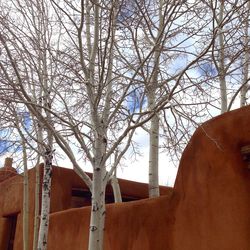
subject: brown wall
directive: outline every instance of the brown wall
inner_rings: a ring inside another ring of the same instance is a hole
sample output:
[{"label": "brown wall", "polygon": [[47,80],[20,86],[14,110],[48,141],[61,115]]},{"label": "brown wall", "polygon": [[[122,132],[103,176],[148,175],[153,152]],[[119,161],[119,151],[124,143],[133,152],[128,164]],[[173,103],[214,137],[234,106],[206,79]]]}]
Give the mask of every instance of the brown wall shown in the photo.
[{"label": "brown wall", "polygon": [[[172,228],[174,222],[173,211],[173,205],[175,202],[173,196],[169,195],[154,199],[149,199],[125,203],[113,205],[114,204],[107,205],[107,213],[105,231],[105,250],[135,250],[170,249],[169,247],[171,242]],[[87,249],[89,221],[89,207],[84,208],[73,209],[52,214],[50,218],[51,220],[49,237],[48,250],[59,250],[63,249],[68,250],[83,250]]]},{"label": "brown wall", "polygon": [[174,240],[174,249],[183,249],[183,242],[186,242],[184,250],[199,249],[209,250],[214,249],[225,249],[229,250],[233,249],[248,250],[250,249],[250,182],[250,169],[247,168],[247,163],[243,161],[240,150],[242,146],[250,145],[250,106],[243,109],[234,111],[214,119],[206,123],[196,131],[185,151],[182,158],[175,186],[175,191],[180,195],[180,200],[177,207]]},{"label": "brown wall", "polygon": [[[0,199],[0,234],[1,232],[0,241],[0,250],[6,250],[6,244],[7,236],[9,233],[10,223],[8,219],[12,216],[16,216],[17,218],[15,238],[14,245],[14,249],[18,250],[22,250],[22,211],[23,189],[23,178],[21,175],[17,175],[0,183],[0,188],[1,192]],[[31,229],[31,234],[33,229],[34,201],[35,179],[35,172],[33,168],[29,173],[29,184],[30,214],[30,221],[29,226]],[[32,244],[32,237],[30,237],[31,242]]]},{"label": "brown wall", "polygon": [[[0,250],[4,250],[7,249],[6,245],[8,241],[9,230],[10,226],[8,218],[11,216],[16,216],[17,218],[15,239],[14,242],[14,250],[22,250],[22,218],[23,182],[23,178],[21,175],[17,175],[1,182],[0,183],[0,190],[2,191],[0,197]],[[51,213],[57,212],[71,208],[72,188],[79,188],[84,190],[88,190],[86,186],[80,178],[70,169],[55,167],[53,167],[52,175],[51,198]],[[120,180],[120,186],[123,196],[138,199],[144,198],[148,196],[148,188],[147,184],[141,184],[125,180]],[[29,228],[30,250],[32,248],[34,213],[35,183],[35,168],[29,170],[29,197],[30,201],[29,212]],[[165,194],[170,192],[171,188],[161,187],[161,193]],[[40,174],[40,182],[42,181],[43,169],[41,164],[39,168]],[[107,194],[112,196],[112,191],[110,187],[107,187]],[[40,191],[40,198],[41,196],[41,189]]]},{"label": "brown wall", "polygon": [[[122,204],[108,205],[105,235],[105,250],[218,250],[250,250],[250,171],[247,167],[247,163],[243,161],[240,151],[241,147],[250,144],[250,106],[225,114],[209,121],[197,130],[193,136],[183,154],[173,193],[156,199],[149,199]],[[89,220],[89,208],[83,208],[69,210],[52,214],[51,219],[49,238],[49,250],[83,250],[87,249],[87,244]]]}]

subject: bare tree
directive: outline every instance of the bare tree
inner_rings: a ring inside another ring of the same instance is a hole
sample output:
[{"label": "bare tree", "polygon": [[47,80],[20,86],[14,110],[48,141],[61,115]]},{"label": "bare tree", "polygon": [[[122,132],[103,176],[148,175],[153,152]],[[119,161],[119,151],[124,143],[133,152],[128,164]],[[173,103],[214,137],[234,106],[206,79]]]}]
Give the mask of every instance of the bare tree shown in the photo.
[{"label": "bare tree", "polygon": [[[22,103],[23,101],[19,94],[20,88],[37,106],[38,113],[44,114],[46,121],[53,127],[49,111],[52,101],[50,95],[50,89],[53,81],[51,63],[51,56],[49,50],[49,44],[53,42],[51,29],[53,25],[48,18],[48,9],[45,2],[33,1],[12,1],[2,5],[1,28],[0,39],[5,52],[3,55],[9,60],[5,61],[1,61],[1,68],[4,76],[3,79],[3,86],[7,81],[13,88],[14,92],[14,96],[5,96],[5,101],[11,102]],[[44,174],[42,190],[42,199],[39,235],[37,244],[38,215],[39,207],[38,201],[39,197],[36,197],[36,210],[34,232],[33,249],[46,249],[47,245],[47,237],[49,221],[50,197],[50,189],[52,165],[52,151],[53,137],[48,129],[47,136],[44,136],[43,125],[30,111],[28,106],[28,111],[33,118],[35,134],[27,133],[23,134],[22,130],[23,126],[20,127],[18,121],[14,124],[22,140],[24,167],[25,165],[24,174],[25,190],[24,194],[25,212],[28,205],[27,194],[27,152],[26,148],[27,142],[27,137],[29,137],[38,144],[38,160],[41,155],[44,159]],[[24,231],[24,249],[28,249],[28,232],[27,223],[23,224],[27,227]],[[39,196],[39,170],[37,166],[36,176],[37,182],[36,191],[36,195]],[[16,112],[12,109],[13,116],[18,118]],[[20,84],[16,84],[14,77],[16,77]],[[12,67],[13,71],[7,71],[8,67]],[[16,64],[20,60],[22,64]]]},{"label": "bare tree", "polygon": [[11,154],[15,161],[20,158],[18,157],[19,151],[23,152],[21,154],[22,166],[17,166],[18,172],[22,171],[21,167],[23,167],[23,228],[23,249],[28,250],[29,246],[29,237],[28,239],[29,231],[29,216],[28,218],[29,210],[29,188],[28,171],[27,173],[28,166],[28,162],[26,145],[26,141],[24,137],[25,132],[23,128],[27,125],[22,126],[24,123],[25,118],[23,114],[17,104],[11,104],[2,100],[1,107],[1,142],[6,142],[1,144],[1,155],[7,154]]},{"label": "bare tree", "polygon": [[[201,68],[203,71],[203,75],[207,74],[207,80],[214,90],[213,96],[217,92],[216,89],[218,89],[220,93],[219,100],[216,101],[220,103],[219,111],[223,113],[231,109],[233,104],[234,104],[239,93],[240,93],[244,96],[246,92],[247,88],[248,77],[246,73],[247,71],[249,58],[247,54],[248,34],[247,30],[248,20],[248,1],[230,1],[224,0],[222,1],[203,1],[204,8],[209,9],[214,13],[214,18],[212,24],[213,27],[218,26],[218,33],[211,55],[207,59],[206,63],[200,64]],[[208,37],[205,29],[203,42]],[[217,83],[220,87],[216,86]]]},{"label": "bare tree", "polygon": [[[159,196],[158,169],[159,148],[170,144],[172,148],[166,147],[172,151],[178,147],[176,142],[180,143],[178,137],[183,139],[189,134],[185,128],[188,123],[176,122],[176,116],[179,121],[194,119],[194,116],[199,116],[196,111],[190,112],[188,106],[201,106],[201,101],[194,97],[194,92],[201,92],[201,88],[197,88],[197,80],[191,80],[192,76],[192,70],[206,53],[213,42],[213,30],[208,30],[210,38],[202,48],[198,49],[195,46],[201,32],[204,32],[211,21],[204,18],[205,13],[200,12],[199,1],[192,2],[184,1],[134,1],[133,3],[128,1],[123,1],[123,7],[119,17],[120,26],[124,37],[129,45],[128,49],[134,62],[129,61],[127,57],[120,56],[127,68],[136,71],[138,65],[144,63],[140,69],[136,78],[137,82],[131,93],[134,95],[134,103],[133,110],[142,111],[147,107],[150,112],[154,113],[150,122],[143,127],[148,133],[150,138],[149,147],[149,197]],[[163,99],[165,103],[165,107],[162,111],[156,108]],[[192,96],[190,103],[184,104]],[[175,130],[171,129],[178,124]],[[162,143],[164,137],[167,141]],[[181,131],[183,131],[181,135],[177,136]],[[148,51],[152,51],[151,55]]]}]

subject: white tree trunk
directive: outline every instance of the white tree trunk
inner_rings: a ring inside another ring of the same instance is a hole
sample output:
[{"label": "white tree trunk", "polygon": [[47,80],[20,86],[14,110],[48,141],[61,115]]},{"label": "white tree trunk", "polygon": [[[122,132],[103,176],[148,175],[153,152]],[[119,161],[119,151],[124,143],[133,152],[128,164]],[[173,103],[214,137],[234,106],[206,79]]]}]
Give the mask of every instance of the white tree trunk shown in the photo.
[{"label": "white tree trunk", "polygon": [[88,250],[102,250],[103,248],[103,235],[104,231],[105,215],[105,192],[103,184],[103,180],[102,171],[100,167],[96,167],[94,170],[93,177],[92,197],[91,214],[90,222],[89,241]]},{"label": "white tree trunk", "polygon": [[225,75],[224,76],[222,72],[221,74],[222,74],[219,78],[220,82],[220,86],[221,102],[221,113],[225,113],[227,110],[227,89]]},{"label": "white tree trunk", "polygon": [[[38,243],[37,250],[47,250],[47,242],[49,226],[50,201],[51,185],[52,168],[53,150],[52,151],[53,144],[53,135],[51,130],[47,129],[47,144],[46,151],[44,155],[44,170],[42,190],[42,199],[41,208],[40,225],[38,239]],[[50,95],[51,87],[53,86],[49,84],[48,77],[48,67],[47,63],[46,58],[47,51],[45,50],[41,57],[43,67],[42,68],[42,76],[41,81],[42,79],[43,93],[44,95],[42,99],[44,100],[44,107],[45,107],[44,111],[46,115],[47,122],[52,126],[53,126],[52,116],[50,112],[51,108],[52,102]],[[46,47],[46,45],[42,44],[42,47]]]},{"label": "white tree trunk", "polygon": [[38,163],[37,166],[35,168],[35,203],[34,220],[34,224],[33,231],[34,229],[33,236],[33,250],[36,250],[37,248],[38,239],[39,221],[39,214],[40,202],[39,198],[40,194],[40,169]]},{"label": "white tree trunk", "polygon": [[52,167],[52,152],[51,150],[47,150],[45,154],[45,158],[44,171],[42,189],[42,203],[40,219],[40,224],[38,240],[38,244],[37,249],[40,250],[46,250],[47,248],[47,242],[48,232],[49,222],[50,202],[51,183]]},{"label": "white tree trunk", "polygon": [[160,195],[159,186],[159,176],[158,172],[159,166],[158,160],[159,154],[159,119],[158,114],[155,110],[156,106],[156,92],[158,88],[158,77],[160,57],[160,44],[162,40],[162,31],[164,28],[164,21],[162,13],[163,11],[163,1],[161,0],[159,2],[160,6],[158,12],[159,10],[159,24],[157,37],[155,46],[154,59],[153,69],[151,77],[149,81],[148,90],[148,104],[150,112],[155,112],[154,116],[151,119],[149,135],[150,139],[149,146],[149,197],[157,197]]},{"label": "white tree trunk", "polygon": [[122,198],[119,184],[117,177],[113,175],[111,178],[110,182],[111,184],[114,196],[115,203],[120,203],[122,202]]},{"label": "white tree trunk", "polygon": [[[158,171],[158,165],[159,145],[159,118],[157,114],[156,114],[152,117],[151,121],[151,125],[149,133],[150,141],[149,146],[150,144],[149,151],[149,197],[158,197],[160,194],[159,187],[159,183],[158,178],[159,180]],[[149,106],[154,106],[155,102],[155,97],[154,93],[152,93],[148,96],[149,102]]]},{"label": "white tree trunk", "polygon": [[[38,154],[37,159],[37,163],[35,169],[35,198],[34,196],[35,204],[34,218],[33,229],[33,248],[31,249],[35,250],[37,249],[38,241],[39,228],[39,224],[40,220],[39,221],[40,203],[40,164],[41,156],[42,155]],[[37,146],[38,152],[42,152],[43,149],[42,148],[41,142],[43,141],[43,137],[42,128],[40,124],[34,118],[33,120],[35,126],[36,124],[37,136],[38,141]],[[42,94],[40,92],[39,96],[38,101],[39,99],[39,105],[42,106],[42,97],[41,99]],[[35,93],[33,93],[33,96],[35,96]],[[40,111],[41,113],[41,109],[40,107]]]},{"label": "white tree trunk", "polygon": [[224,16],[224,0],[222,0],[220,5],[219,22],[220,28],[218,36],[219,40],[219,68],[218,66],[219,72],[219,80],[220,86],[221,106],[221,113],[223,113],[227,111],[227,88],[226,81],[225,62],[225,47],[224,43],[223,26],[222,24]]},{"label": "white tree trunk", "polygon": [[[242,107],[246,105],[247,101],[247,100],[246,96],[249,89],[249,85],[247,82],[249,75],[249,58],[250,60],[249,51],[249,26],[248,15],[244,18],[246,18],[245,23],[245,35],[244,42],[245,50],[243,70],[243,82],[242,84],[244,85],[241,90],[240,101],[240,106]],[[247,13],[249,14],[250,8],[250,0],[247,5],[248,11]]]},{"label": "white tree trunk", "polygon": [[[26,150],[27,149],[23,148],[23,161],[24,167],[23,186],[23,250],[29,250],[29,185],[28,176],[27,159],[27,155]],[[25,143],[23,143],[23,147],[25,147]]]},{"label": "white tree trunk", "polygon": [[[20,127],[18,125],[17,128],[17,129],[21,138],[22,146],[22,156],[24,169],[23,176],[23,222],[23,250],[29,250],[29,187],[28,168],[28,161],[26,147],[26,142],[25,137]],[[15,116],[16,122],[16,124],[19,124],[17,116]]]}]

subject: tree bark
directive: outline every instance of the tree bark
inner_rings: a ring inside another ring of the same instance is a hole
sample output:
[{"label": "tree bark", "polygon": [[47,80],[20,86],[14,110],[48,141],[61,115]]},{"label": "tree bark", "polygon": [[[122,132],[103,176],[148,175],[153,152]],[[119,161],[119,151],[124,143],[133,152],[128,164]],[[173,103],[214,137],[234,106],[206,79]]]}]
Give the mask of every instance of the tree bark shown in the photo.
[{"label": "tree bark", "polygon": [[158,171],[159,167],[159,159],[158,161],[159,153],[159,119],[158,115],[155,111],[156,103],[156,92],[158,88],[158,74],[159,70],[160,52],[160,46],[162,39],[163,22],[164,23],[162,12],[163,10],[163,1],[161,0],[159,10],[159,22],[158,33],[156,39],[155,49],[154,56],[153,69],[152,74],[149,81],[148,90],[148,106],[150,111],[155,113],[153,117],[151,118],[149,136],[149,193],[149,197],[157,197],[160,195],[159,186],[159,175]]},{"label": "tree bark", "polygon": [[[159,183],[158,178],[159,180],[158,171],[158,165],[159,145],[159,118],[157,114],[156,114],[152,117],[151,121],[150,136],[149,134],[150,140],[150,144],[149,142],[150,147],[149,154],[149,197],[158,197],[160,194],[159,187]],[[154,92],[153,92],[148,95],[149,105],[150,107],[155,105],[155,96]],[[153,110],[153,108],[150,109]]]},{"label": "tree bark", "polygon": [[90,222],[89,241],[88,250],[103,250],[103,239],[105,219],[105,190],[106,186],[105,177],[106,171],[105,164],[105,160],[106,148],[107,144],[106,131],[103,122],[100,118],[96,109],[96,107],[92,106],[92,112],[91,114],[95,140],[93,153],[94,155],[93,167],[92,192],[91,213]]},{"label": "tree bark", "polygon": [[37,248],[38,239],[39,221],[39,215],[40,203],[39,205],[40,198],[40,168],[38,164],[37,164],[35,168],[35,203],[34,219],[33,234],[33,250],[36,250]]},{"label": "tree bark", "polygon": [[218,36],[219,40],[219,80],[220,86],[221,106],[221,113],[225,113],[227,110],[227,86],[226,81],[225,62],[225,52],[224,39],[223,28],[224,10],[224,0],[222,0],[220,5],[219,22],[219,32]]},{"label": "tree bark", "polygon": [[49,222],[50,202],[51,183],[52,169],[52,158],[53,158],[51,149],[47,149],[44,156],[45,160],[42,189],[42,203],[40,220],[40,224],[38,241],[38,245],[37,249],[40,250],[46,250],[47,248],[47,242],[48,232]]},{"label": "tree bark", "polygon": [[93,176],[92,200],[91,211],[90,226],[89,237],[89,241],[88,250],[102,250],[103,248],[103,234],[105,219],[105,192],[103,183],[103,179],[102,172],[100,167],[97,167],[94,169]]},{"label": "tree bark", "polygon": [[[29,187],[28,168],[28,161],[26,147],[26,142],[25,137],[19,125],[17,125],[17,129],[21,138],[22,152],[22,157],[24,169],[23,176],[23,223],[23,250],[29,250]],[[15,113],[16,124],[19,124],[18,118]]]},{"label": "tree bark", "polygon": [[115,203],[121,203],[122,201],[121,191],[120,188],[119,183],[117,177],[113,175],[110,181],[112,188],[114,196]]},{"label": "tree bark", "polygon": [[25,143],[23,143],[23,159],[24,167],[23,186],[23,250],[29,250],[29,184],[28,175],[27,158],[27,154],[25,146]]},{"label": "tree bark", "polygon": [[250,60],[249,51],[249,24],[248,17],[250,10],[250,2],[248,2],[247,5],[247,14],[245,18],[245,30],[244,47],[245,51],[244,56],[243,75],[243,80],[242,84],[244,84],[244,85],[241,90],[240,101],[240,106],[242,107],[246,105],[247,104],[247,100],[246,96],[249,89],[249,84],[246,84],[247,80],[248,82],[249,72],[249,58]]}]

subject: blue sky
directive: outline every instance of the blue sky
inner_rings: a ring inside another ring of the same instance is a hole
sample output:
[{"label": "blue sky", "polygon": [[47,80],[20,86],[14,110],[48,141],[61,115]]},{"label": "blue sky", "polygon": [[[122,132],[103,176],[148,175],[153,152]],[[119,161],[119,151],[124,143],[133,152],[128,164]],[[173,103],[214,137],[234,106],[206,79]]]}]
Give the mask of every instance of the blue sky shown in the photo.
[{"label": "blue sky", "polygon": [[[17,131],[10,127],[5,127],[0,130],[0,155],[2,155],[8,153],[13,153],[18,152],[22,149],[20,143],[20,138],[17,134]],[[29,112],[25,111],[26,112],[19,112],[19,114],[24,126],[24,131],[23,131],[25,134],[25,131],[30,131],[32,127],[32,123],[31,118]]]}]

